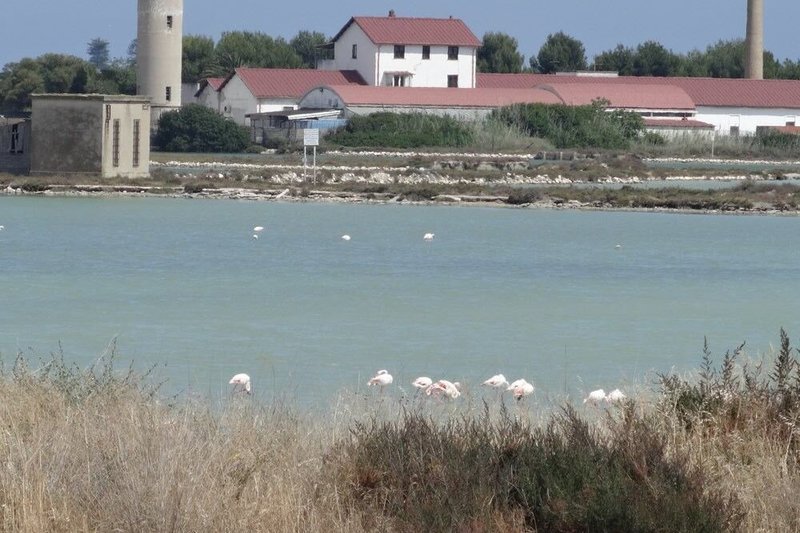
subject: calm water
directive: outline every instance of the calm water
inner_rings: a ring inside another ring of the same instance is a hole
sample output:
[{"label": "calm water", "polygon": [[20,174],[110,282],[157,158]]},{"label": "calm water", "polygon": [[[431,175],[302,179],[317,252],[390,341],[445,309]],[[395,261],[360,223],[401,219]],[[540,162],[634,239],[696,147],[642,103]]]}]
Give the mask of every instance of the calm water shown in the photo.
[{"label": "calm water", "polygon": [[[705,335],[716,355],[746,340],[749,354],[756,356],[777,343],[781,325],[796,339],[800,332],[800,218],[557,211],[467,207],[300,204],[214,200],[30,198],[0,197],[0,336],[0,353],[7,365],[19,350],[46,358],[62,344],[66,359],[88,366],[116,337],[119,357],[141,369],[157,363],[170,391],[219,397],[227,392],[227,379],[236,372],[249,372],[261,397],[287,396],[308,405],[323,404],[341,390],[365,390],[364,382],[376,369],[388,368],[403,388],[416,376],[446,377],[472,386],[499,371],[511,379],[524,376],[536,382],[538,398],[646,384],[655,371],[696,369]],[[255,225],[266,226],[258,241],[251,237]],[[436,232],[434,242],[423,242],[425,232]]]}]

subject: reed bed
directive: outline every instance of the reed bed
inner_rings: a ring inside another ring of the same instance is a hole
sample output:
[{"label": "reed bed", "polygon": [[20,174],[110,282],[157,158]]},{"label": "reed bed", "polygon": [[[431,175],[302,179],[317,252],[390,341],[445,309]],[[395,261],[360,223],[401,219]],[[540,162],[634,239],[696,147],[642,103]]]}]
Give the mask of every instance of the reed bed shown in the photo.
[{"label": "reed bed", "polygon": [[787,335],[782,330],[780,349],[757,364],[747,361],[740,346],[716,359],[705,346],[697,376],[659,375],[654,392],[598,409],[565,403],[544,414],[525,402],[511,405],[476,398],[461,403],[431,402],[429,398],[375,395],[345,397],[325,413],[300,411],[288,404],[259,404],[247,395],[230,396],[220,407],[204,400],[162,397],[153,375],[115,370],[113,354],[103,357],[88,370],[71,366],[58,355],[36,368],[22,355],[3,367],[0,383],[0,526],[3,531],[583,531],[800,531],[800,369]]}]

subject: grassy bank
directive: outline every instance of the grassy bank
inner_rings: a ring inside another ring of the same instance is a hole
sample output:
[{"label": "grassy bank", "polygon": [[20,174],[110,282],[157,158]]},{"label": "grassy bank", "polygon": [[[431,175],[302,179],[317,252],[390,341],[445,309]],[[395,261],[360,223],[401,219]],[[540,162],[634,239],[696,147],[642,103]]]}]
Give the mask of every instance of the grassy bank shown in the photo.
[{"label": "grassy bank", "polygon": [[660,376],[653,397],[599,410],[566,405],[545,416],[534,414],[523,404],[506,408],[487,404],[473,413],[450,404],[398,403],[394,399],[337,405],[328,413],[305,414],[282,404],[258,405],[246,396],[231,397],[218,409],[201,400],[163,399],[152,384],[157,377],[114,371],[110,358],[87,370],[71,367],[58,357],[34,368],[22,356],[4,365],[0,387],[0,525],[6,531],[524,531],[798,531],[800,525],[800,367],[788,337],[782,331],[779,351],[758,365],[744,360],[739,347],[715,357],[708,348],[702,350],[698,377]]}]

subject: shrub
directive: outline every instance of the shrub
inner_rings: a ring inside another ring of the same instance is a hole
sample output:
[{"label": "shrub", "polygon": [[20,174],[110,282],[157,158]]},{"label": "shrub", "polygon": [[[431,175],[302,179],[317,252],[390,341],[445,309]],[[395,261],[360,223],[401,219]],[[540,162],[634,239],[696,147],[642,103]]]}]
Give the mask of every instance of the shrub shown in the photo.
[{"label": "shrub", "polygon": [[364,515],[374,517],[371,526],[379,529],[384,521],[403,531],[454,531],[521,530],[554,531],[721,531],[735,528],[741,518],[737,502],[719,496],[705,484],[705,478],[679,454],[668,454],[666,440],[651,429],[650,422],[627,408],[621,421],[611,422],[611,432],[605,436],[567,407],[544,428],[534,428],[503,410],[499,422],[490,422],[488,412],[481,418],[463,418],[438,424],[417,413],[406,413],[401,421],[385,422],[373,421],[355,426],[350,440],[335,448],[330,463],[341,486]]},{"label": "shrub", "polygon": [[520,205],[533,203],[541,199],[542,194],[538,191],[533,189],[515,189],[508,195],[507,203],[513,205]]},{"label": "shrub", "polygon": [[178,152],[205,152],[224,153],[243,152],[250,144],[249,135],[246,129],[225,118],[211,109],[198,104],[191,104],[177,110],[164,113],[159,119],[157,132],[153,143],[163,151]]},{"label": "shrub", "polygon": [[423,147],[458,147],[467,145],[473,140],[473,133],[471,128],[450,116],[441,116],[418,113],[398,113],[380,112],[368,115],[352,117],[345,127],[327,137],[328,142],[344,146],[357,147],[388,147],[405,149]]},{"label": "shrub", "polygon": [[607,102],[599,100],[587,106],[576,106],[540,104],[516,104],[493,111],[492,118],[502,121],[523,131],[529,136],[546,138],[558,148],[596,148],[615,149],[626,148],[640,135],[644,128],[643,119],[635,113],[620,111],[606,111]]}]

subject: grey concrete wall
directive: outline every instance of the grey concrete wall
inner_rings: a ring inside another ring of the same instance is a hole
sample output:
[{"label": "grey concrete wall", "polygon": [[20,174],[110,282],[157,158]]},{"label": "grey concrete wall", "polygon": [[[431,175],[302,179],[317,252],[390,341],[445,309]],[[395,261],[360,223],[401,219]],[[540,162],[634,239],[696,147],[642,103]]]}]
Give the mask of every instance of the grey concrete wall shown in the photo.
[{"label": "grey concrete wall", "polygon": [[[89,174],[104,177],[149,177],[150,136],[150,107],[146,98],[138,97],[94,95],[33,95],[31,174]],[[138,166],[134,166],[134,120],[139,120]],[[119,121],[117,153],[119,158],[114,162],[114,121]]]}]

